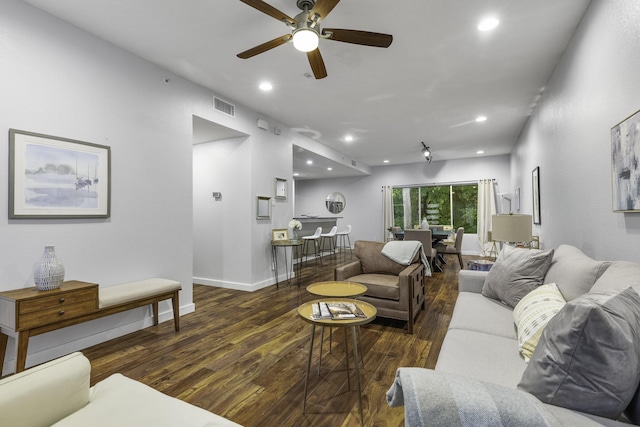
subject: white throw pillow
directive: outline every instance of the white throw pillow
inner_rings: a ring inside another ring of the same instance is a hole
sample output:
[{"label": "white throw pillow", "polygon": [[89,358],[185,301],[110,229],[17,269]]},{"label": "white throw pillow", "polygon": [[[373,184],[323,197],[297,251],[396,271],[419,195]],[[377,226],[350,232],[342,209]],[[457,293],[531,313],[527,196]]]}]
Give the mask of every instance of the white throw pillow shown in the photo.
[{"label": "white throw pillow", "polygon": [[514,309],[513,314],[515,324],[517,329],[518,343],[518,348],[527,364],[547,324],[562,308],[567,303],[555,283],[543,285],[532,291],[523,297]]}]

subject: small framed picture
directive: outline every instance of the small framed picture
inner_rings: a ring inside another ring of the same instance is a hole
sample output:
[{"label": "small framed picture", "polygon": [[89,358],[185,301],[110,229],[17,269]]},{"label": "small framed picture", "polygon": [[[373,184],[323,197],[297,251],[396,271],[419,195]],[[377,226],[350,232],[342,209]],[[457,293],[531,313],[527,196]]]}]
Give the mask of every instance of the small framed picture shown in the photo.
[{"label": "small framed picture", "polygon": [[257,196],[256,198],[257,212],[256,217],[258,220],[269,219],[271,218],[271,198],[264,196]]},{"label": "small framed picture", "polygon": [[286,229],[272,229],[272,241],[284,241],[289,240],[288,231],[288,229],[284,228]]},{"label": "small framed picture", "polygon": [[540,243],[539,236],[533,236],[531,237],[530,248],[533,249],[540,249]]},{"label": "small framed picture", "polygon": [[282,200],[286,200],[287,198],[287,182],[285,179],[279,178],[275,178],[275,199]]},{"label": "small framed picture", "polygon": [[535,167],[532,172],[532,185],[533,207],[533,223],[537,225],[541,225],[540,196],[540,167]]}]

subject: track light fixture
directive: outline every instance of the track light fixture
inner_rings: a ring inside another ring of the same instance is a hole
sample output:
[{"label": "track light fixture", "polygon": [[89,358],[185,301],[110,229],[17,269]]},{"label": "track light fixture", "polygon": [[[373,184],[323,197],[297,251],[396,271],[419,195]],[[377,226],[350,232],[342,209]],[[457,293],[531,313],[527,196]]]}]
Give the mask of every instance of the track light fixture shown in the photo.
[{"label": "track light fixture", "polygon": [[423,149],[421,150],[423,155],[428,163],[431,163],[433,157],[429,147],[428,147],[422,142]]}]

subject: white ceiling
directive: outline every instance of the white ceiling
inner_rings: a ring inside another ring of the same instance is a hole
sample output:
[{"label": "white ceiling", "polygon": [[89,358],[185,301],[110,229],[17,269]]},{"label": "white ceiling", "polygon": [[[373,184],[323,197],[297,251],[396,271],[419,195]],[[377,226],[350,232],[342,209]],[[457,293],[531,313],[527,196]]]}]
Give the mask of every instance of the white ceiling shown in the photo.
[{"label": "white ceiling", "polygon": [[[290,127],[310,130],[318,141],[368,166],[420,162],[421,141],[432,148],[434,161],[477,156],[478,149],[486,155],[509,154],[585,10],[590,0],[342,0],[322,23],[321,27],[353,29],[393,34],[393,42],[387,50],[321,39],[320,48],[328,73],[327,79],[313,79],[306,56],[287,44],[246,60],[237,58],[235,54],[291,32],[284,24],[237,0],[22,0],[131,52],[208,88],[218,95],[245,105]],[[291,17],[299,13],[295,0],[268,0],[270,4]],[[481,33],[476,28],[480,19],[495,14],[501,24],[491,32]],[[257,86],[265,79],[275,86],[271,92],[261,92]],[[479,114],[488,117],[485,123],[474,122]],[[344,142],[347,134],[353,135],[354,142]]]}]

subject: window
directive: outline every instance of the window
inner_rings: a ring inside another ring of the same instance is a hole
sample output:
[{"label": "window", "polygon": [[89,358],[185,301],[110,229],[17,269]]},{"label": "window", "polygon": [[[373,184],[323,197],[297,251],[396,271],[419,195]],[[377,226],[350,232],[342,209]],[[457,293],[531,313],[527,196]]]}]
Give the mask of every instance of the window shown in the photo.
[{"label": "window", "polygon": [[477,184],[460,184],[458,185],[441,185],[413,187],[393,187],[394,225],[404,229],[413,227],[420,224],[425,216],[430,225],[451,225],[455,230],[459,227],[464,227],[466,233],[477,233]]}]

